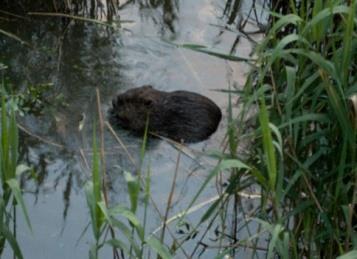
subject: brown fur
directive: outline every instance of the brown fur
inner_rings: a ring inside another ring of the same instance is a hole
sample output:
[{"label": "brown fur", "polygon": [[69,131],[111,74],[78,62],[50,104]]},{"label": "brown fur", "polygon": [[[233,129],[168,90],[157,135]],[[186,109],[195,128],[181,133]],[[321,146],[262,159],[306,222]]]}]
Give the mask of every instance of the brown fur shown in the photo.
[{"label": "brown fur", "polygon": [[110,112],[111,118],[111,122],[115,124],[139,134],[144,134],[147,118],[149,121],[148,131],[177,141],[192,142],[201,141],[208,138],[217,128],[222,116],[219,107],[212,101],[206,97],[193,92],[183,91],[165,92],[154,89],[150,86],[143,86],[128,91],[117,96],[113,101],[113,106]]}]

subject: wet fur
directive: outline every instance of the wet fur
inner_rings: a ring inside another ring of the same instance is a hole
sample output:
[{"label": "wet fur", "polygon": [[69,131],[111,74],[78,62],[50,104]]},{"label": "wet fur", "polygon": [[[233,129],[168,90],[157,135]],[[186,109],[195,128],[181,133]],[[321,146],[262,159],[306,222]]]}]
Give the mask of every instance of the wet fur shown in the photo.
[{"label": "wet fur", "polygon": [[207,139],[211,134],[215,132],[222,117],[219,107],[212,101],[206,97],[193,92],[183,91],[166,92],[154,89],[150,86],[143,86],[128,91],[119,95],[112,102],[113,106],[110,112],[110,120],[112,124],[117,125],[130,130],[138,134],[144,134],[147,118],[149,121],[149,131],[176,141],[193,142],[197,142]]}]

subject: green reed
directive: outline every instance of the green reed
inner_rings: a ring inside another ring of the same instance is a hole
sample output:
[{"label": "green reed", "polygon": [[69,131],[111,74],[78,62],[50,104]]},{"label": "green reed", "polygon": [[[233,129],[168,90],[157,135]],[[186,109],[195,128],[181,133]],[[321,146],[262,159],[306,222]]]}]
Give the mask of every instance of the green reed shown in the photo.
[{"label": "green reed", "polygon": [[[91,179],[87,183],[85,188],[88,206],[90,210],[90,222],[92,229],[95,242],[90,251],[90,258],[100,258],[99,252],[102,247],[106,245],[113,247],[113,258],[144,258],[145,254],[155,252],[161,258],[171,258],[169,250],[153,233],[146,233],[147,212],[150,199],[150,168],[145,176],[141,170],[146,149],[148,133],[146,129],[141,150],[139,165],[132,164],[137,169],[135,173],[131,173],[127,171],[122,171],[127,184],[127,188],[130,204],[130,208],[122,204],[111,204],[107,197],[105,163],[103,137],[100,141],[100,149],[98,149],[96,128],[94,125],[93,138],[93,154]],[[140,220],[136,214],[142,185],[144,188],[144,216]],[[106,125],[111,128],[110,124],[104,123],[100,107],[100,102],[99,91],[97,91],[97,97],[100,131],[101,136],[103,136],[103,126]],[[115,137],[122,144],[118,136]],[[135,162],[130,156],[130,161]]]},{"label": "green reed", "polygon": [[[332,258],[355,248],[353,226],[357,174],[356,129],[348,108],[349,98],[357,92],[352,90],[356,83],[356,78],[353,72],[356,67],[357,45],[356,34],[356,0],[344,3],[333,1],[319,1],[306,6],[313,6],[313,15],[307,15],[304,10],[296,8],[294,13],[284,15],[273,24],[262,44],[258,47],[257,76],[258,84],[246,86],[252,89],[265,89],[258,99],[261,136],[256,138],[256,156],[260,149],[259,145],[263,146],[263,150],[257,158],[251,160],[252,163],[259,163],[267,168],[260,167],[266,177],[265,190],[273,202],[265,206],[272,206],[274,214],[264,216],[274,231],[279,225],[279,232],[276,238],[271,234],[273,245],[269,246],[268,256],[276,252],[283,256],[300,256]],[[260,118],[269,111],[269,128]],[[290,26],[292,29],[287,33],[282,31]],[[278,179],[275,183],[272,178]]]},{"label": "green reed", "polygon": [[[227,156],[240,159],[246,166],[230,170],[234,174],[241,173],[240,179],[236,182],[232,176],[224,194],[233,199],[237,191],[252,186],[251,176],[261,188],[261,197],[260,206],[250,218],[246,220],[246,230],[250,221],[258,225],[258,231],[251,234],[250,238],[238,242],[223,251],[221,256],[247,246],[257,255],[257,243],[269,237],[265,248],[267,258],[278,256],[282,258],[335,258],[346,253],[346,258],[353,258],[353,250],[357,249],[356,223],[357,175],[357,134],[355,109],[357,104],[354,98],[357,94],[356,61],[357,54],[356,19],[356,1],[296,1],[282,2],[272,1],[272,8],[270,26],[264,38],[255,48],[256,61],[250,60],[252,68],[243,90],[229,90],[229,95],[238,96],[243,108],[237,119],[229,117],[228,130],[228,140],[229,154],[224,150],[220,165],[228,163]],[[221,54],[197,45],[189,44],[184,47],[233,61],[238,58],[231,53],[228,58]],[[243,158],[235,150],[238,142],[246,138],[250,139],[249,156]],[[249,110],[258,108],[250,120],[254,122],[257,128],[253,131],[239,125],[248,116]],[[205,220],[215,215],[225,200],[221,199],[210,207],[205,216]],[[236,125],[232,134],[232,120]],[[218,168],[217,173],[225,168]]]},{"label": "green reed", "polygon": [[22,252],[16,239],[16,209],[19,205],[24,215],[25,221],[31,232],[32,230],[29,217],[26,209],[21,190],[17,177],[30,168],[18,162],[18,147],[19,139],[15,113],[10,101],[7,102],[5,95],[7,96],[5,90],[4,82],[1,83],[1,120],[0,135],[1,139],[0,148],[0,179],[1,183],[0,202],[0,256],[3,252],[7,242],[12,249],[15,258],[23,258]]},{"label": "green reed", "polygon": [[[180,46],[234,62],[247,62],[253,67],[242,90],[228,88],[228,120],[226,144],[222,151],[214,154],[218,162],[195,194],[183,215],[187,214],[207,186],[217,177],[229,172],[228,184],[219,194],[219,198],[206,210],[193,230],[194,232],[205,223],[208,229],[217,218],[230,227],[230,233],[224,233],[236,241],[220,248],[217,257],[222,258],[228,254],[235,255],[237,251],[250,249],[254,258],[262,249],[268,258],[355,258],[357,247],[356,225],[357,181],[356,127],[357,117],[352,108],[357,107],[355,99],[357,92],[356,67],[357,46],[356,29],[356,1],[311,0],[271,1],[269,24],[263,40],[256,45],[254,58],[244,58],[211,50],[202,45],[186,44]],[[142,220],[136,216],[141,185],[145,186],[145,212],[150,201],[150,169],[144,181],[140,166],[136,173],[123,173],[127,182],[130,208],[119,204],[110,206],[105,198],[104,180],[105,162],[100,157],[96,137],[94,132],[92,178],[86,186],[86,193],[95,243],[90,254],[92,258],[97,258],[99,250],[106,244],[121,250],[113,253],[142,259],[148,250],[154,250],[161,258],[170,258],[182,244],[175,245],[170,251],[164,243],[164,233],[161,240],[146,231],[147,213]],[[2,103],[1,156],[1,170],[3,194],[1,205],[2,242],[8,241],[17,256],[22,257],[14,236],[9,229],[6,209],[13,197],[26,213],[21,199],[20,190],[15,181],[17,160],[17,137],[14,113],[6,114],[4,99]],[[238,210],[244,201],[238,197],[238,192],[259,185],[260,203],[253,213],[238,219]],[[228,18],[228,23],[233,24],[237,19],[241,1],[228,1],[224,11]],[[234,98],[239,98],[242,108],[238,117],[234,117],[232,111]],[[242,155],[238,150],[243,141],[249,141],[247,154]],[[239,224],[251,235],[245,239],[239,238]],[[234,222],[227,222],[226,216],[233,208]],[[146,136],[140,158],[144,158]],[[249,228],[253,223],[256,227],[255,232]],[[191,255],[196,256],[197,245]],[[254,129],[247,127],[251,121]],[[108,238],[107,232],[115,233]],[[265,247],[259,246],[261,240]]]}]

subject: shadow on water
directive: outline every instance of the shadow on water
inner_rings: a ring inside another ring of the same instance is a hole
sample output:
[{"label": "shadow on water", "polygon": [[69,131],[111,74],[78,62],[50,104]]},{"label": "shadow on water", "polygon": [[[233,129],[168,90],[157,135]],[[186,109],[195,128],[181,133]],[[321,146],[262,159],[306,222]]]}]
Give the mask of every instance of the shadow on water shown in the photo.
[{"label": "shadow on water", "polygon": [[[24,46],[10,38],[0,36],[0,60],[9,67],[6,75],[21,93],[30,85],[54,83],[47,97],[48,104],[40,115],[30,115],[20,118],[20,123],[26,131],[21,133],[21,159],[34,167],[33,173],[22,176],[21,180],[35,233],[32,237],[26,230],[18,235],[20,245],[27,258],[82,258],[87,255],[92,238],[89,231],[76,243],[90,220],[82,186],[89,177],[92,152],[93,121],[97,115],[96,88],[100,90],[102,104],[101,111],[106,114],[112,99],[117,93],[144,84],[152,84],[158,89],[170,91],[179,89],[199,92],[212,98],[221,106],[223,113],[226,108],[226,97],[223,93],[208,91],[212,89],[225,88],[228,83],[227,69],[232,69],[226,62],[208,56],[177,48],[164,41],[171,39],[181,42],[192,42],[219,47],[228,53],[236,34],[223,33],[218,27],[208,25],[212,23],[223,23],[217,17],[221,16],[224,6],[221,1],[161,0],[133,0],[123,4],[119,13],[122,19],[135,20],[132,24],[124,25],[124,29],[116,29],[64,19],[48,18],[2,22],[1,28],[18,36],[31,47]],[[207,150],[218,150],[225,133],[225,119],[223,118],[220,128],[209,140],[193,145],[185,153],[179,167],[180,173],[176,184],[178,188],[174,198],[173,215],[185,208],[215,162],[197,155]],[[143,169],[152,168],[152,195],[160,210],[164,212],[178,153],[177,148],[163,141],[150,140],[144,163]],[[110,185],[110,198],[113,203],[127,203],[126,185],[122,174],[123,170],[134,172],[134,168],[123,149],[107,129],[105,135],[106,158]],[[117,133],[126,145],[129,152],[138,162],[142,140],[118,128]],[[149,212],[150,223],[148,227],[152,230],[162,223],[154,209]],[[214,186],[207,189],[201,200],[205,201],[216,194]],[[247,71],[247,67],[238,67],[236,77],[241,77]],[[243,53],[249,53],[250,46],[247,42],[242,45]],[[103,250],[103,259],[110,255],[110,251]],[[24,222],[19,222],[19,229],[24,226]]]}]

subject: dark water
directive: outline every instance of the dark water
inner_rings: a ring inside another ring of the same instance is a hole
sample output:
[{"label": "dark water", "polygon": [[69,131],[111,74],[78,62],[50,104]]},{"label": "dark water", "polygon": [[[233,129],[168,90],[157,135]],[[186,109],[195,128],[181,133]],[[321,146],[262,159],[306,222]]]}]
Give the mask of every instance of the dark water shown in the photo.
[{"label": "dark water", "polygon": [[[243,64],[233,64],[207,55],[176,47],[168,42],[202,44],[228,53],[235,39],[235,34],[226,31],[222,33],[216,25],[223,25],[225,20],[221,19],[225,0],[184,0],[180,1],[164,1],[172,5],[159,5],[155,8],[136,3],[127,5],[120,13],[121,19],[129,19],[134,22],[115,29],[79,22],[68,22],[55,18],[43,18],[30,21],[15,20],[2,24],[2,28],[15,34],[32,46],[28,47],[0,34],[0,60],[9,67],[6,74],[19,91],[33,84],[54,83],[48,94],[49,103],[41,115],[31,115],[20,118],[21,125],[31,134],[21,131],[21,153],[23,161],[35,168],[36,178],[24,175],[21,182],[25,192],[25,198],[34,232],[30,234],[20,215],[18,221],[18,241],[26,258],[87,258],[93,239],[90,227],[80,239],[90,220],[83,188],[84,183],[89,179],[92,143],[93,119],[97,115],[96,88],[100,90],[102,111],[105,115],[115,93],[146,84],[150,84],[161,90],[191,90],[208,96],[220,106],[224,115],[228,99],[225,94],[211,89],[227,89],[228,85],[235,83],[242,84],[248,67]],[[226,121],[225,114],[217,132],[206,141],[189,146],[181,156],[171,216],[185,209],[216,162],[200,154],[204,152],[221,150],[225,131]],[[159,210],[164,214],[178,155],[177,147],[163,141],[150,141],[145,156],[143,169],[150,167],[152,174],[151,185],[152,197]],[[109,192],[111,204],[129,204],[123,170],[134,172],[134,168],[123,149],[107,129],[105,135],[105,144],[108,176],[110,181]],[[118,129],[116,132],[124,142],[133,158],[138,162],[142,140]],[[154,230],[162,223],[156,211],[151,205],[149,213],[149,232]],[[218,195],[214,183],[201,196],[198,203],[207,201]],[[248,57],[251,47],[243,38],[235,54]],[[193,223],[204,213],[202,209],[189,215],[188,219]],[[105,248],[101,250],[101,258],[111,258],[111,250]],[[201,255],[210,258],[216,254],[218,250],[207,250]],[[184,246],[189,252],[196,245],[197,239]],[[79,130],[80,121],[85,117],[83,129]],[[55,104],[55,95],[62,100]],[[170,227],[175,233],[175,222]],[[4,256],[11,256],[7,249]],[[143,209],[139,208],[139,218]],[[240,255],[250,255],[248,251]],[[194,257],[201,252],[201,247]]]}]

